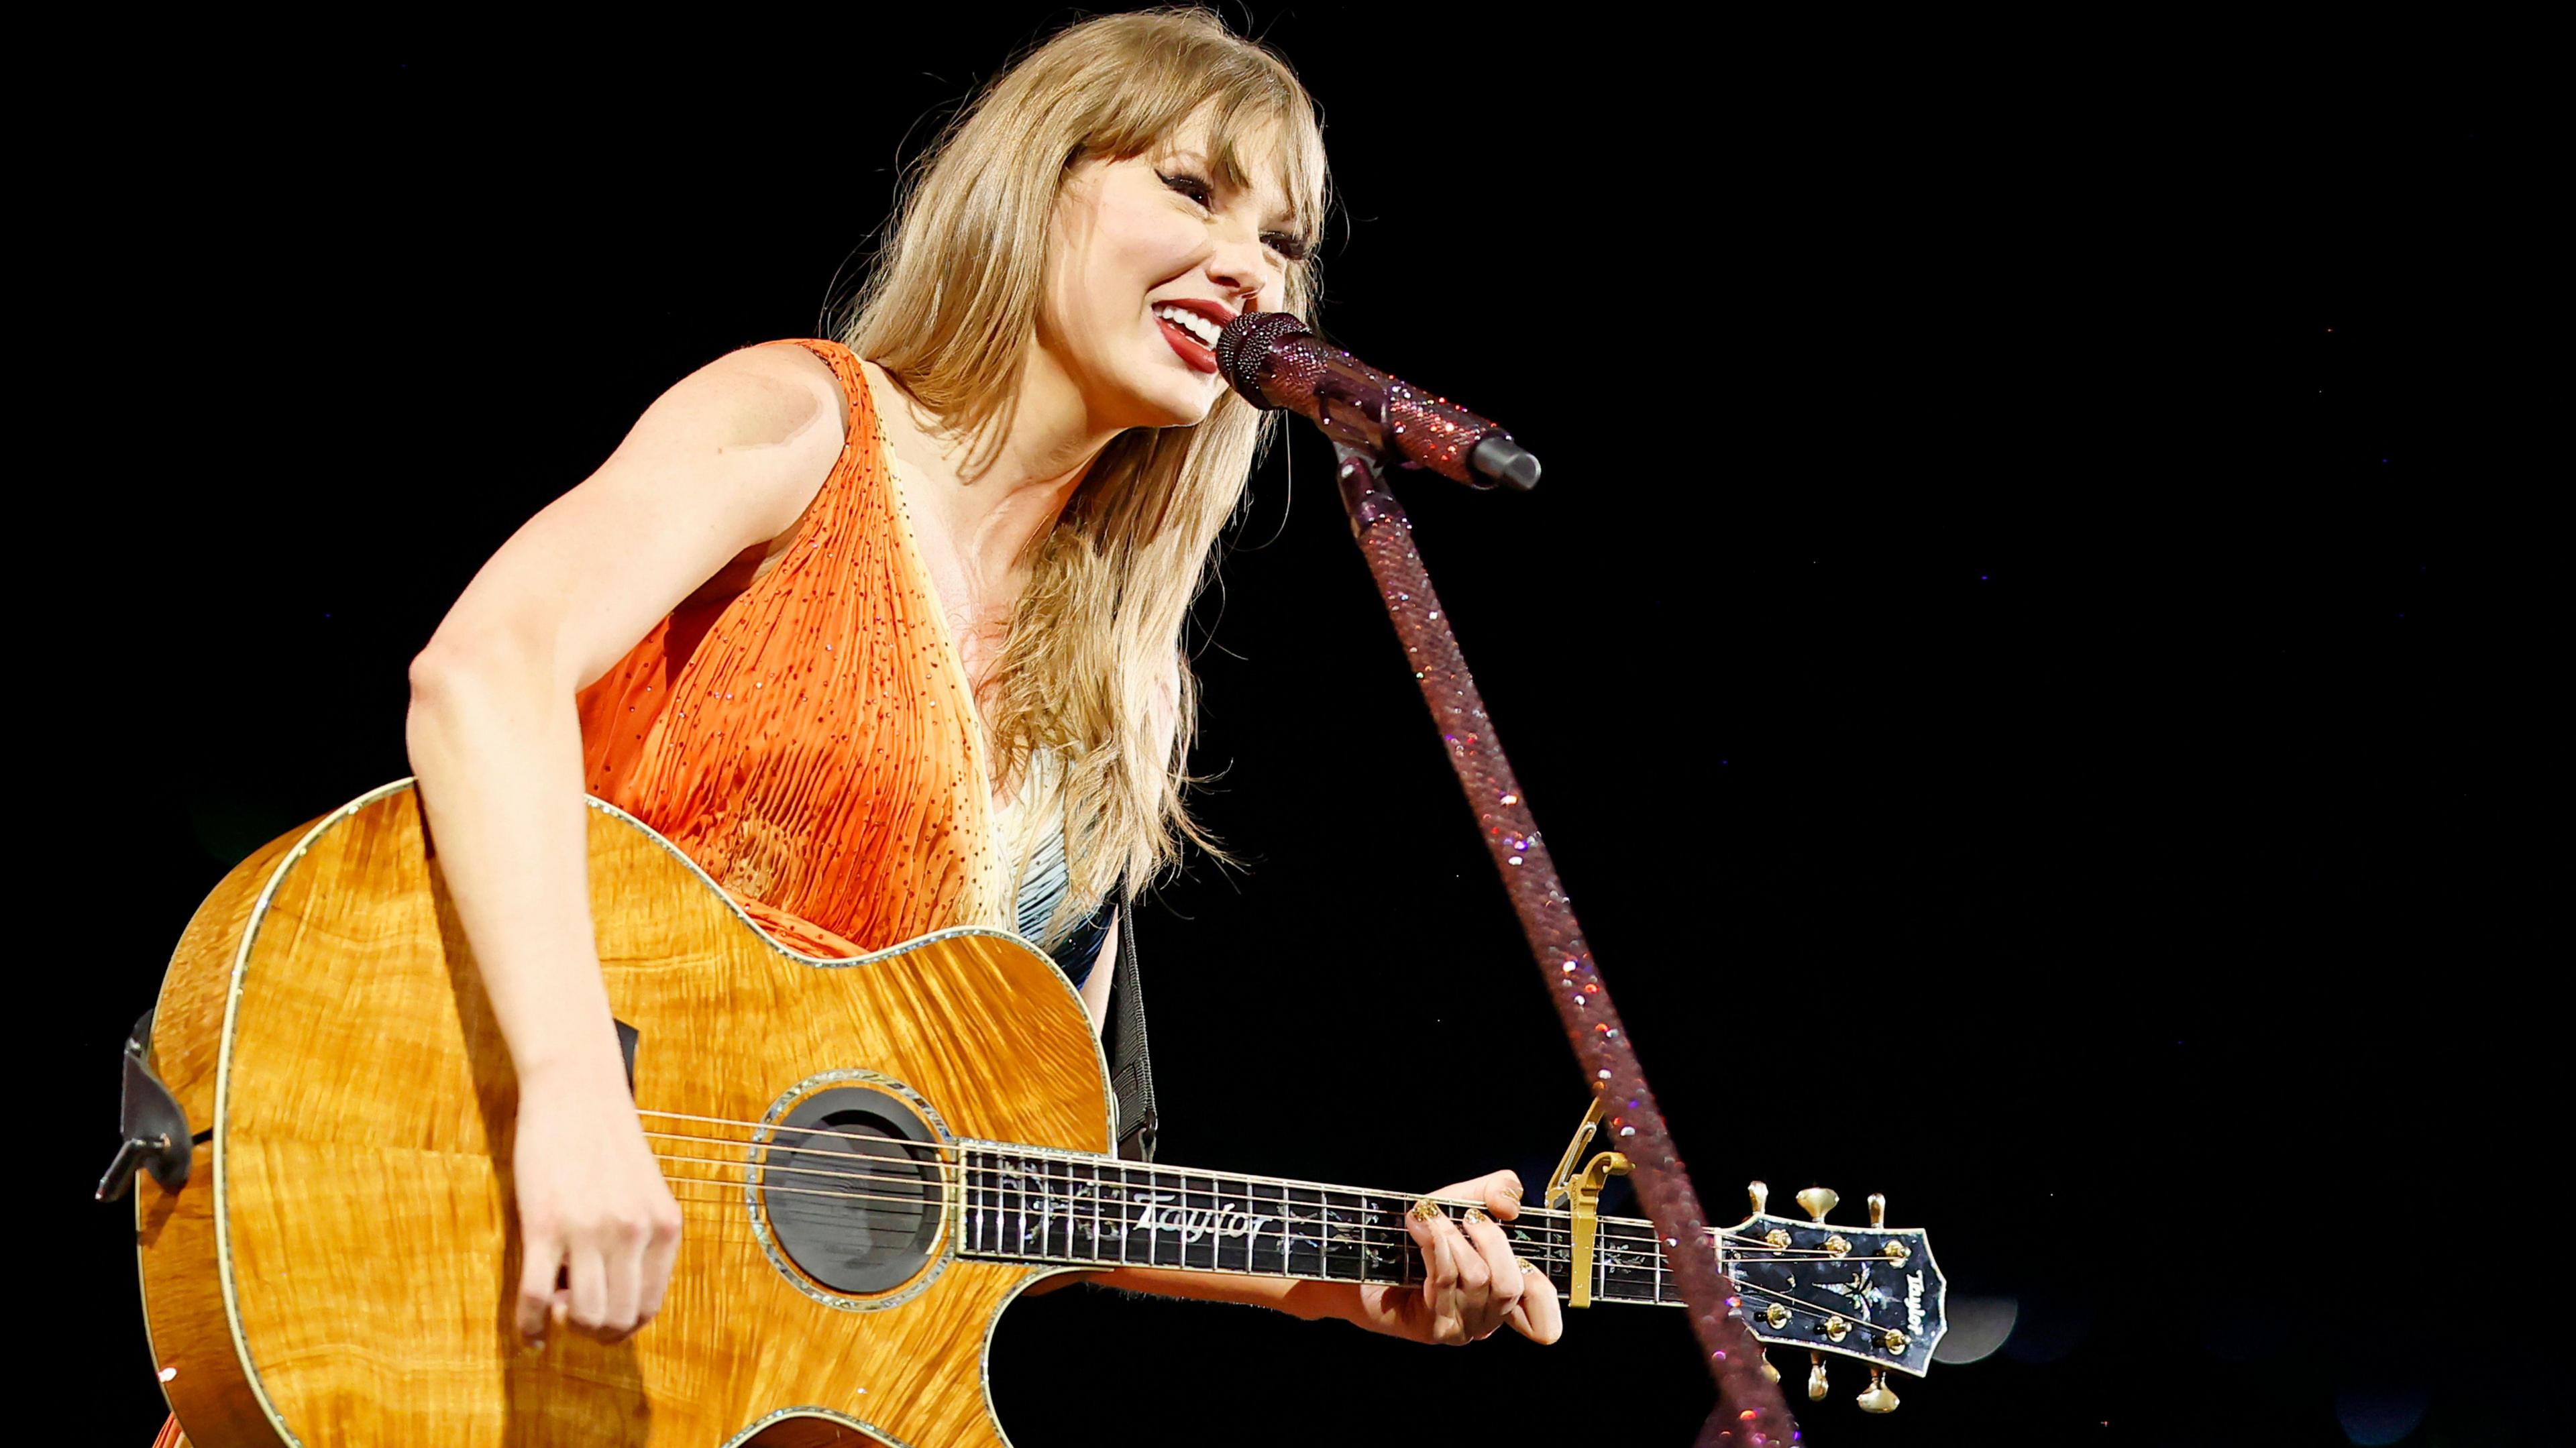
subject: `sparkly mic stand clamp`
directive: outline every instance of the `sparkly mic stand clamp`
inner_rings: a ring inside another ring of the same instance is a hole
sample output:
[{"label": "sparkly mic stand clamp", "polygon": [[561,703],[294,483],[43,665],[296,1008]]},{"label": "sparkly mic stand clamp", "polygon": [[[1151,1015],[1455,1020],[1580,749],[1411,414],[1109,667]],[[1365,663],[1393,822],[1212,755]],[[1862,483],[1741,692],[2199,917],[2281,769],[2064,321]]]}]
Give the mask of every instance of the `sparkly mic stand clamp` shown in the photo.
[{"label": "sparkly mic stand clamp", "polygon": [[[1537,461],[1488,421],[1419,392],[1315,341],[1296,317],[1246,312],[1227,325],[1216,348],[1221,372],[1240,395],[1264,410],[1288,407],[1313,421],[1333,439],[1339,463],[1336,481],[1357,538],[1595,1098],[1587,1123],[1605,1116],[1633,1167],[1637,1193],[1669,1249],[1671,1271],[1718,1387],[1719,1407],[1697,1439],[1702,1448],[1787,1448],[1798,1431],[1741,1309],[1741,1296],[1720,1262],[1713,1225],[1702,1210],[1567,899],[1411,537],[1409,518],[1380,480],[1379,469],[1390,456],[1468,484],[1483,476],[1526,488],[1537,481]],[[1610,1169],[1599,1161],[1593,1184],[1597,1191]]]}]

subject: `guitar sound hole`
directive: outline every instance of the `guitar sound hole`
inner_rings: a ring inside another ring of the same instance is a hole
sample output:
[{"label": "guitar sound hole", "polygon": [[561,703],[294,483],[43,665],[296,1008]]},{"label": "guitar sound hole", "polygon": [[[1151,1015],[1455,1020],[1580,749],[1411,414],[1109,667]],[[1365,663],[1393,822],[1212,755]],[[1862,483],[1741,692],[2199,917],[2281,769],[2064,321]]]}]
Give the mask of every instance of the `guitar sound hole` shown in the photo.
[{"label": "guitar sound hole", "polygon": [[841,1293],[870,1294],[890,1291],[912,1278],[928,1260],[942,1224],[943,1194],[936,1143],[926,1125],[896,1097],[867,1087],[835,1087],[804,1100],[780,1124],[772,1145],[762,1154],[759,1193],[773,1238],[784,1255],[813,1280]]}]

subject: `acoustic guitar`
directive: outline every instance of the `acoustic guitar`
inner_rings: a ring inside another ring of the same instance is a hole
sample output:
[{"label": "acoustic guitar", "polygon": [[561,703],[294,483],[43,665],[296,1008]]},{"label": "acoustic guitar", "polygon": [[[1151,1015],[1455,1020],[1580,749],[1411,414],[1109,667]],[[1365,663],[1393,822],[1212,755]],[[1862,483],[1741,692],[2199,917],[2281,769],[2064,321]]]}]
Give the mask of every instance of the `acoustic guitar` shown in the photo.
[{"label": "acoustic guitar", "polygon": [[[1074,987],[1044,953],[997,929],[949,929],[858,960],[808,958],[763,933],[686,855],[636,819],[593,797],[586,830],[596,940],[640,1118],[685,1216],[664,1310],[649,1329],[613,1347],[566,1333],[531,1355],[513,1327],[518,1247],[511,1185],[514,1072],[406,779],[377,789],[266,846],[226,874],[189,923],[127,1062],[127,1145],[101,1194],[134,1187],[144,1308],[163,1390],[195,1448],[349,1445],[543,1448],[1007,1444],[986,1390],[986,1348],[1001,1312],[1030,1284],[1066,1270],[1130,1265],[1356,1282],[1418,1283],[1422,1266],[1402,1218],[1414,1195],[1123,1160],[1111,1154],[1115,1106],[1101,1047]],[[1886,1406],[1885,1371],[1922,1375],[1943,1329],[1943,1283],[1921,1232],[1823,1223],[1756,1213],[1716,1236],[1760,1338],[1825,1354],[1860,1360]],[[1504,1229],[1572,1302],[1679,1305],[1652,1222],[1589,1211],[1529,1208]]]}]

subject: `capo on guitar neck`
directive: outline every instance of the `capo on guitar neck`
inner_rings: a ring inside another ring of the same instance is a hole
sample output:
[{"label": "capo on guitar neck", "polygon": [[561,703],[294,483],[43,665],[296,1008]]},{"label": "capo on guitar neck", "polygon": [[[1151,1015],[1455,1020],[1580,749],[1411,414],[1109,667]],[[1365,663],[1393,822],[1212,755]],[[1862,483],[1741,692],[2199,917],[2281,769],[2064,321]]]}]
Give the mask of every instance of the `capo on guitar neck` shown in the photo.
[{"label": "capo on guitar neck", "polygon": [[1575,1159],[1594,1136],[1603,1111],[1603,1100],[1596,1095],[1582,1118],[1569,1145],[1552,1174],[1543,1201],[1551,1210],[1570,1201],[1572,1216],[1572,1255],[1569,1306],[1590,1306],[1598,1198],[1610,1175],[1628,1175],[1632,1165],[1621,1153],[1606,1151],[1596,1154],[1579,1175],[1574,1173]]},{"label": "capo on guitar neck", "polygon": [[122,1143],[96,1190],[96,1201],[123,1199],[139,1171],[148,1169],[165,1190],[175,1192],[185,1184],[190,1173],[193,1142],[185,1113],[147,1063],[153,1012],[147,1009],[130,1034],[124,1050],[124,1085],[120,1116]]}]

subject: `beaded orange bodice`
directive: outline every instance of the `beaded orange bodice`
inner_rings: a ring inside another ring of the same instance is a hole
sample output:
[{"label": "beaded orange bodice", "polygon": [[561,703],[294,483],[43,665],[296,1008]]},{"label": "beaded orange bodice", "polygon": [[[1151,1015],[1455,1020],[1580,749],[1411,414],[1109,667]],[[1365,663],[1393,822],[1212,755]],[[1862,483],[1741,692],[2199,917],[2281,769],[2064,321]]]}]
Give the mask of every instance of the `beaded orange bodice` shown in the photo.
[{"label": "beaded orange bodice", "polygon": [[885,462],[887,447],[858,357],[836,342],[797,338],[839,376],[846,403],[845,448],[772,569],[734,596],[691,600],[666,618],[577,698],[588,792],[635,814],[699,863],[770,932],[797,949],[839,957],[887,947],[931,930],[967,923],[1011,924],[978,725],[958,653]]}]

